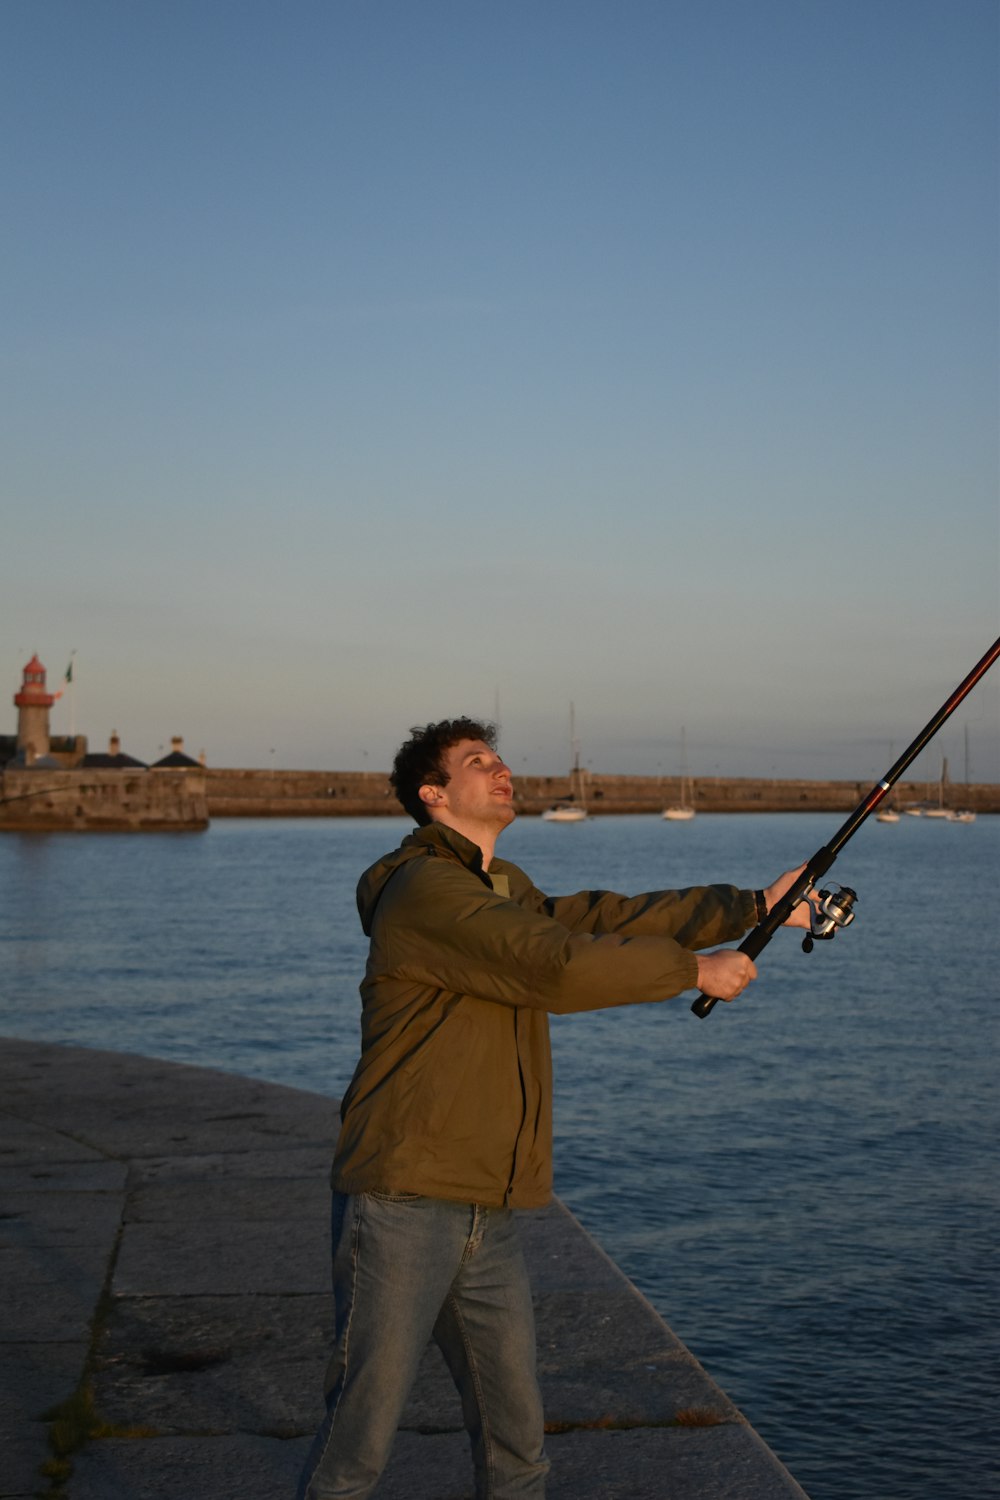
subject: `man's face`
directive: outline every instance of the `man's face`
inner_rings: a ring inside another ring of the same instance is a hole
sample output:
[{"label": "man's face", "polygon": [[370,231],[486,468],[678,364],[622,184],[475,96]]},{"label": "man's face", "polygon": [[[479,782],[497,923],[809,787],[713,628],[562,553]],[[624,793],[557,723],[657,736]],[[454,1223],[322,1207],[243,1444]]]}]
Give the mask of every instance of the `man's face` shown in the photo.
[{"label": "man's face", "polygon": [[434,820],[444,822],[473,837],[476,829],[488,829],[495,834],[515,819],[511,771],[496,752],[480,740],[462,740],[448,749],[442,757],[443,768],[449,779],[444,787],[427,785],[420,790]]}]

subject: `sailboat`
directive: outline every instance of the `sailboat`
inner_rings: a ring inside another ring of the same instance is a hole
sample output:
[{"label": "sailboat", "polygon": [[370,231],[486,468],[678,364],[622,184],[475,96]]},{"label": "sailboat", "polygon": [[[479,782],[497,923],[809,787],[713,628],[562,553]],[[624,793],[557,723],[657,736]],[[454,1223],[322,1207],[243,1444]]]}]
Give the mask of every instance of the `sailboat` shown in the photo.
[{"label": "sailboat", "polygon": [[[950,815],[951,821],[962,823],[971,823],[976,821],[976,814],[974,810],[968,807],[953,810]],[[965,774],[966,796],[968,800],[969,776],[969,737],[968,724],[964,729]]]},{"label": "sailboat", "polygon": [[586,809],[571,803],[563,802],[558,803],[547,809],[541,815],[543,820],[547,821],[565,823],[575,823],[585,821],[588,816]]},{"label": "sailboat", "polygon": [[671,821],[688,821],[694,818],[695,810],[691,802],[690,781],[687,772],[686,741],[685,728],[681,728],[681,779],[680,802],[669,806],[662,811],[662,818]]},{"label": "sailboat", "polygon": [[924,815],[929,818],[951,819],[951,810],[945,806],[945,789],[948,777],[948,764],[947,757],[943,757],[942,769],[938,787],[938,802],[936,806],[929,805],[924,808]]},{"label": "sailboat", "polygon": [[542,820],[563,823],[578,823],[586,820],[588,816],[585,802],[584,787],[584,773],[579,760],[579,745],[575,731],[575,711],[572,701],[570,707],[570,735],[573,764],[570,776],[571,795],[569,800],[560,801],[542,813]]},{"label": "sailboat", "polygon": [[[900,815],[895,806],[895,795],[893,794],[890,798],[879,810],[876,814],[876,821],[887,824],[894,824],[900,822]],[[893,759],[894,753],[892,744],[890,742],[889,751],[889,759]]]}]

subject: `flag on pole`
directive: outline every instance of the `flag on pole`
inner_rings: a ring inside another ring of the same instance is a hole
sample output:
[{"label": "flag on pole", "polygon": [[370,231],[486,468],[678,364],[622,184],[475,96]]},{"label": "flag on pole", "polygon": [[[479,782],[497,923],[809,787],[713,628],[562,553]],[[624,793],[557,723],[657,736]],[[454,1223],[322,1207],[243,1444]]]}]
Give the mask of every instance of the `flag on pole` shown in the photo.
[{"label": "flag on pole", "polygon": [[53,701],[58,701],[63,695],[67,686],[71,686],[73,679],[73,659],[75,653],[72,654],[64,675],[64,684],[53,696]]}]

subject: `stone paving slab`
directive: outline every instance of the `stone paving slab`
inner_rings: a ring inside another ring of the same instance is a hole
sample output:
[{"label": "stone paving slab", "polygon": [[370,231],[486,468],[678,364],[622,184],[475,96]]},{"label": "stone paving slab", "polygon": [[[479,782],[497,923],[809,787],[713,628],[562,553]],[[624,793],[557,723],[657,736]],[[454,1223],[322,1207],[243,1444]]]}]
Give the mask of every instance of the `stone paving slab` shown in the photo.
[{"label": "stone paving slab", "polygon": [[233,1435],[132,1440],[107,1440],[90,1444],[75,1460],[70,1492],[73,1500],[278,1500],[290,1500],[310,1442],[302,1438],[294,1442],[242,1433]]},{"label": "stone paving slab", "polygon": [[[776,1487],[774,1475],[761,1466],[758,1445],[746,1428],[580,1432],[547,1438],[546,1449],[552,1466],[547,1484],[547,1500],[579,1500],[583,1495],[603,1500],[771,1500],[796,1492]],[[243,1434],[230,1437],[155,1439],[138,1442],[109,1441],[93,1444],[76,1464],[72,1490],[73,1500],[199,1500],[264,1500],[291,1495],[309,1447],[308,1439],[285,1442]],[[378,1492],[378,1500],[474,1500],[469,1444],[464,1434],[421,1436],[401,1432]]]},{"label": "stone paving slab", "polygon": [[[34,1155],[25,1158],[20,1166],[4,1165],[10,1159],[0,1154],[0,1199],[5,1199],[12,1193],[32,1191],[43,1193],[62,1190],[79,1193],[100,1192],[121,1192],[124,1188],[128,1172],[128,1164],[100,1157],[88,1150],[88,1158],[75,1161],[59,1160],[36,1165]],[[9,1116],[4,1116],[2,1130],[6,1139]]]},{"label": "stone paving slab", "polygon": [[104,1284],[109,1249],[89,1246],[72,1252],[64,1249],[9,1249],[0,1251],[0,1277],[2,1284],[0,1339],[3,1343],[32,1341],[43,1342],[64,1342],[68,1339],[85,1339]]},{"label": "stone paving slab", "polygon": [[[152,1224],[194,1222],[209,1217],[221,1223],[228,1221],[264,1223],[274,1221],[295,1225],[295,1230],[324,1238],[329,1228],[329,1194],[317,1190],[317,1172],[300,1176],[283,1174],[268,1178],[248,1174],[207,1180],[199,1174],[193,1177],[170,1177],[153,1182],[142,1182],[137,1173],[131,1176],[126,1222]],[[323,1185],[329,1166],[330,1151],[328,1146],[319,1173],[319,1187]]]},{"label": "stone paving slab", "polygon": [[323,1410],[320,1374],[329,1355],[331,1328],[330,1296],[302,1296],[122,1298],[114,1306],[97,1346],[94,1382],[97,1407],[110,1423],[121,1426],[135,1421],[154,1426],[162,1435],[179,1435],[190,1431],[266,1430],[285,1436],[303,1435],[318,1426]]},{"label": "stone paving slab", "polygon": [[48,1450],[48,1428],[42,1417],[76,1387],[87,1353],[87,1341],[69,1342],[42,1341],[16,1342],[6,1329],[0,1346],[0,1491],[5,1496],[33,1495],[39,1487],[38,1467]]},{"label": "stone paving slab", "polygon": [[[316,1376],[329,1354],[331,1327],[328,1295],[300,1296],[209,1296],[121,1297],[114,1304],[96,1351],[95,1386],[99,1411],[113,1424],[148,1423],[164,1434],[232,1428],[259,1429],[265,1411],[268,1431],[285,1435],[309,1431],[322,1417],[321,1393]],[[739,1413],[686,1350],[657,1320],[635,1318],[634,1293],[626,1286],[593,1305],[571,1293],[544,1296],[537,1301],[539,1372],[547,1414],[554,1424],[585,1424],[604,1420],[635,1425],[669,1422],[691,1409],[720,1421],[740,1421]],[[433,1346],[426,1353],[402,1422],[404,1429],[460,1428],[460,1404],[441,1355]],[[566,1349],[573,1348],[573,1361],[567,1364]]]},{"label": "stone paving slab", "polygon": [[576,1231],[569,1235],[563,1233],[566,1222],[571,1217],[560,1203],[553,1202],[547,1209],[519,1214],[520,1228],[526,1257],[531,1263],[533,1289],[538,1293],[560,1292],[569,1289],[579,1293],[598,1294],[621,1290],[623,1274],[591,1237],[572,1219]]},{"label": "stone paving slab", "polygon": [[[332,1101],[248,1079],[119,1054],[12,1041],[0,1048],[0,1303],[0,1500],[35,1494],[48,1436],[40,1415],[87,1381],[108,1436],[90,1439],[74,1456],[64,1500],[288,1500],[320,1414],[329,1340],[328,1164],[337,1116]],[[549,1500],[797,1500],[804,1494],[693,1357],[562,1205],[520,1216],[537,1307],[540,1373],[551,1434]],[[471,1495],[471,1465],[457,1397],[438,1350],[426,1352],[378,1500],[462,1500]],[[693,1414],[710,1426],[676,1425]]]},{"label": "stone paving slab", "polygon": [[250,1179],[261,1182],[274,1178],[287,1182],[299,1179],[325,1183],[329,1173],[332,1153],[330,1137],[312,1143],[276,1142],[259,1152],[192,1152],[183,1156],[158,1154],[132,1159],[129,1165],[129,1186],[136,1189],[152,1184],[183,1183],[200,1184],[207,1187],[220,1184],[228,1179]]},{"label": "stone paving slab", "polygon": [[0,1139],[0,1167],[8,1168],[21,1165],[37,1169],[34,1175],[44,1175],[44,1169],[75,1162],[103,1163],[103,1158],[99,1151],[83,1142],[44,1125],[20,1118],[14,1113],[20,1093],[5,1091],[3,1099],[4,1113],[3,1130]]},{"label": "stone paving slab", "polygon": [[[19,1103],[37,1100],[40,1084],[47,1094],[45,1125],[68,1143],[122,1158],[167,1154],[173,1156],[213,1151],[240,1152],[286,1143],[323,1142],[329,1148],[335,1125],[337,1102],[313,1094],[224,1072],[135,1057],[129,1054],[73,1048],[49,1048],[50,1055],[26,1060],[23,1049],[44,1044],[7,1042],[3,1045],[12,1066],[3,1067],[3,1109],[17,1117]],[[87,1056],[87,1077],[82,1079],[80,1057]],[[18,1075],[15,1049],[19,1049],[22,1067]]]},{"label": "stone paving slab", "polygon": [[786,1489],[774,1459],[755,1434],[744,1425],[714,1427],[580,1432],[548,1439],[547,1448],[553,1467],[547,1490],[548,1500],[573,1500],[584,1494],[604,1500],[634,1500],[640,1496],[653,1500],[774,1500],[803,1492],[797,1487]]},{"label": "stone paving slab", "polygon": [[0,1250],[21,1247],[72,1247],[99,1245],[105,1249],[117,1233],[121,1218],[121,1198],[118,1192],[49,1190],[42,1192],[36,1189],[5,1191],[0,1202]]},{"label": "stone paving slab", "polygon": [[124,1228],[112,1289],[115,1296],[158,1295],[170,1296],[253,1293],[303,1294],[327,1291],[330,1280],[329,1254],[324,1245],[321,1230],[301,1234],[287,1223],[243,1223],[236,1232],[231,1222],[200,1221],[178,1224],[128,1225]]},{"label": "stone paving slab", "polygon": [[675,1338],[657,1316],[648,1317],[636,1304],[633,1290],[628,1288],[609,1294],[578,1296],[568,1293],[538,1298],[536,1305],[539,1353],[539,1376],[548,1420],[555,1423],[586,1424],[601,1421],[640,1426],[675,1421],[679,1414],[693,1410],[717,1421],[741,1421],[740,1413],[682,1344]]}]

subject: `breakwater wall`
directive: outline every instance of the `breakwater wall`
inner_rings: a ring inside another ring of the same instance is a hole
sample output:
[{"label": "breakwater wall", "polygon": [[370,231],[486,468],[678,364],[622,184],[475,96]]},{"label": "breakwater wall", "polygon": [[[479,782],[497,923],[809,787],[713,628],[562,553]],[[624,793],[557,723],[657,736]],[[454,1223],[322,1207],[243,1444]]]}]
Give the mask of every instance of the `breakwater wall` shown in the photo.
[{"label": "breakwater wall", "polygon": [[[383,772],[298,771],[209,768],[203,772],[210,817],[259,817],[400,815],[401,809]],[[538,815],[557,801],[583,798],[590,814],[651,814],[681,800],[680,777],[600,774],[588,771],[579,776],[519,776],[515,778],[515,804],[520,815]],[[813,811],[850,813],[870,788],[872,782],[706,777],[689,782],[689,800],[698,812],[764,812]],[[1000,812],[1000,784],[945,785],[945,806],[970,807],[979,812]],[[939,787],[922,782],[901,782],[892,791],[896,807],[938,802]]]},{"label": "breakwater wall", "polygon": [[0,772],[0,831],[195,831],[207,828],[209,819],[204,776],[200,770],[134,770],[102,769],[67,770],[46,767]]}]

